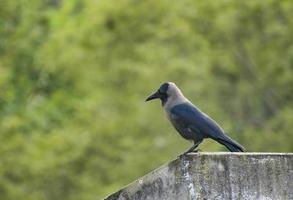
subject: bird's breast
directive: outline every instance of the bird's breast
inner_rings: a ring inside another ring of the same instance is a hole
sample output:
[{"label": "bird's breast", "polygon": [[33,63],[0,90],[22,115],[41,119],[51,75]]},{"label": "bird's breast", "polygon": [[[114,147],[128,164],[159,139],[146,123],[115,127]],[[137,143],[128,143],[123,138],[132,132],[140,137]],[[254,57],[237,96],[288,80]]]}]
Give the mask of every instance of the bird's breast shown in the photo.
[{"label": "bird's breast", "polygon": [[165,115],[170,122],[171,120],[171,114],[169,110],[164,109],[165,113],[164,111]]}]

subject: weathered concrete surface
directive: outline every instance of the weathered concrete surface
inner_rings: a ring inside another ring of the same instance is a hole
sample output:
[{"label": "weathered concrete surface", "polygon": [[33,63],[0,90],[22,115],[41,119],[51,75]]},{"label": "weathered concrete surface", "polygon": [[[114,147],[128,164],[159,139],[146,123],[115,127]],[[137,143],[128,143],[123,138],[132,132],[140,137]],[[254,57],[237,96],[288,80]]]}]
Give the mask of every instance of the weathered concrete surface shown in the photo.
[{"label": "weathered concrete surface", "polygon": [[227,199],[241,199],[280,200],[293,200],[293,153],[200,153],[186,156],[175,160],[163,166],[132,183],[123,189],[107,197],[106,200],[124,200],[128,199],[137,200],[172,200],[199,199],[203,200],[216,199],[220,200]]}]

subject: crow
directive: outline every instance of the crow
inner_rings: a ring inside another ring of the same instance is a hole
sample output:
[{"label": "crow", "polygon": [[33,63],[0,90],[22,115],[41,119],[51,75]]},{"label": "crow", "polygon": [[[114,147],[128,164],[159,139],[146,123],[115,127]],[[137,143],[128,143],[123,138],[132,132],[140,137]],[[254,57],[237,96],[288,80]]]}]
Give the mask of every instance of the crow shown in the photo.
[{"label": "crow", "polygon": [[166,113],[167,117],[170,121],[174,127],[180,134],[185,139],[193,141],[193,146],[183,153],[183,155],[192,152],[197,152],[198,150],[196,149],[201,142],[206,138],[210,138],[214,140],[223,145],[232,152],[243,152],[244,148],[238,143],[229,137],[217,123],[206,114],[204,113],[194,105],[182,94],[181,90],[177,87],[175,83],[171,82],[166,82],[161,85],[159,89],[148,97],[145,101],[149,101],[155,99],[160,99],[163,107]]}]

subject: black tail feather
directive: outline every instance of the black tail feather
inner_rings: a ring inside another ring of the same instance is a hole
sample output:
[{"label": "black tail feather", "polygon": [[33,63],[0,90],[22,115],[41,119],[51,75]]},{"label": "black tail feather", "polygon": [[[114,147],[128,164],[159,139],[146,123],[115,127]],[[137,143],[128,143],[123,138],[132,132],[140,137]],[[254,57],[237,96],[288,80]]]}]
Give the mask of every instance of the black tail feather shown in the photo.
[{"label": "black tail feather", "polygon": [[228,148],[231,152],[244,152],[244,147],[243,147],[239,144],[233,141],[218,140],[218,142],[222,144]]}]

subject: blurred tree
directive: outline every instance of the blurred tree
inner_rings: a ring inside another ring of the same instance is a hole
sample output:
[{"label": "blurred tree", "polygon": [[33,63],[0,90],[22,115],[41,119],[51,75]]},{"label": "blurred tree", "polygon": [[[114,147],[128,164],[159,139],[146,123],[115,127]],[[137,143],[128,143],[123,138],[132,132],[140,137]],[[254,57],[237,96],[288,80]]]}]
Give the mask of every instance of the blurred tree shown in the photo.
[{"label": "blurred tree", "polygon": [[[241,1],[219,0],[195,1],[187,0],[170,2],[166,0],[137,1],[133,0],[114,1],[70,0],[66,1],[50,0],[44,1],[30,0],[16,1],[2,0],[0,8],[0,142],[0,196],[4,199],[86,199],[101,198],[174,157],[187,148],[189,144],[182,140],[163,115],[159,103],[145,104],[144,100],[147,95],[167,80],[176,82],[187,96],[204,111],[217,120],[230,135],[244,145],[248,151],[293,151],[293,135],[291,131],[293,118],[292,100],[293,88],[293,47],[291,39],[293,30],[293,6],[290,0]],[[206,141],[200,148],[205,151],[227,150],[214,142]]]}]

